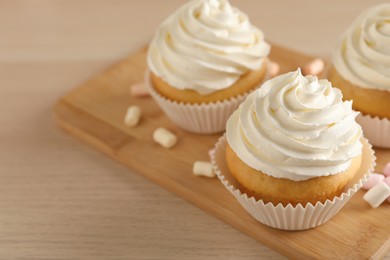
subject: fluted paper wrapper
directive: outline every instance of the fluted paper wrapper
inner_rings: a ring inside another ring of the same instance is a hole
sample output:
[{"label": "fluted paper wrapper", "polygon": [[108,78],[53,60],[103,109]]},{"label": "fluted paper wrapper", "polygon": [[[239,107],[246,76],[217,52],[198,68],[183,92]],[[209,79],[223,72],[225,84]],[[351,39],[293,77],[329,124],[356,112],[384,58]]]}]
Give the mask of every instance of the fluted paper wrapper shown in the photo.
[{"label": "fluted paper wrapper", "polygon": [[325,223],[331,219],[347,202],[362,186],[367,179],[368,175],[373,171],[375,164],[375,156],[371,146],[366,139],[362,139],[363,147],[363,156],[361,168],[344,192],[339,197],[335,197],[332,201],[328,200],[324,203],[319,202],[314,205],[309,203],[304,207],[299,204],[294,207],[291,205],[283,206],[282,204],[274,205],[270,203],[265,204],[262,200],[257,200],[240,191],[238,183],[228,170],[225,157],[226,141],[225,136],[222,136],[216,145],[212,160],[215,172],[222,183],[233,195],[249,214],[261,223],[274,228],[285,230],[303,230],[313,228]]},{"label": "fluted paper wrapper", "polygon": [[239,105],[246,97],[251,92],[219,102],[199,104],[186,104],[170,100],[157,93],[150,81],[150,73],[148,70],[145,75],[145,84],[152,97],[158,104],[170,120],[178,126],[190,132],[202,134],[211,134],[225,131],[227,121],[231,114],[237,109]]},{"label": "fluted paper wrapper", "polygon": [[368,115],[363,115],[360,113],[356,119],[356,120],[361,126],[363,130],[364,136],[368,139],[373,146],[385,148],[390,148],[390,122],[387,118],[382,119]]}]

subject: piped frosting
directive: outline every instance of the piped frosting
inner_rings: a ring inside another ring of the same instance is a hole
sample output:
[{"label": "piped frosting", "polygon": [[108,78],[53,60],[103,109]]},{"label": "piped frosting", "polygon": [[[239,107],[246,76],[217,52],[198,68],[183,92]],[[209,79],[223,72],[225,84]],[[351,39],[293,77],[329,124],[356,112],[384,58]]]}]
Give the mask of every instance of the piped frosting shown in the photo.
[{"label": "piped frosting", "polygon": [[362,146],[360,139],[362,132],[361,127],[354,121],[359,112],[352,111],[352,101],[342,101],[342,95],[340,90],[332,87],[331,83],[327,80],[319,80],[314,76],[303,76],[299,68],[297,71],[281,75],[267,81],[257,90],[250,94],[228,120],[226,134],[229,145],[241,160],[251,167],[264,173],[277,178],[285,178],[296,181],[306,180],[311,178],[336,174],[348,169],[353,158],[361,154]]},{"label": "piped frosting", "polygon": [[260,69],[271,48],[264,40],[264,33],[251,24],[247,16],[239,10],[231,6],[227,0],[193,0],[181,7],[160,25],[150,45],[147,57],[148,64],[151,71],[173,87],[182,90],[187,89],[194,90],[201,94],[206,95],[230,87],[243,75],[252,70]]},{"label": "piped frosting", "polygon": [[340,40],[333,55],[333,63],[336,69],[343,78],[358,86],[365,88],[384,90],[390,91],[390,4],[381,4],[370,9],[361,14],[344,34]]}]

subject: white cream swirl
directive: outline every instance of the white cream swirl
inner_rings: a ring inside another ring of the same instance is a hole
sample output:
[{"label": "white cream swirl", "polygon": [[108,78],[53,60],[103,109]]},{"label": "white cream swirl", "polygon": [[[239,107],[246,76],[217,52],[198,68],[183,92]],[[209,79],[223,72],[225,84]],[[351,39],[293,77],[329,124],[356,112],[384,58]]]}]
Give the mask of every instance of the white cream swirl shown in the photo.
[{"label": "white cream swirl", "polygon": [[370,9],[361,14],[354,22],[349,29],[345,32],[337,46],[333,56],[333,62],[336,69],[345,79],[358,86],[366,88],[377,89],[390,91],[390,4],[381,4]]},{"label": "white cream swirl", "polygon": [[265,42],[263,33],[251,24],[247,16],[237,9],[231,6],[227,0],[193,0],[183,6],[163,22],[159,27],[150,45],[147,59],[150,70],[173,87],[180,89],[192,89],[203,95],[209,94],[228,87],[235,83],[240,76],[251,70],[260,69],[271,47]]},{"label": "white cream swirl", "polygon": [[361,153],[362,145],[360,141],[362,130],[355,120],[358,113],[352,110],[352,101],[343,102],[341,92],[338,88],[333,88],[330,82],[326,80],[319,80],[313,76],[302,76],[300,69],[296,71],[281,75],[267,81],[257,90],[250,94],[228,120],[226,134],[228,143],[239,158],[249,166],[264,173],[277,178],[285,178],[296,181],[309,179],[314,177],[331,175],[339,173],[347,169],[350,165],[352,159]]}]

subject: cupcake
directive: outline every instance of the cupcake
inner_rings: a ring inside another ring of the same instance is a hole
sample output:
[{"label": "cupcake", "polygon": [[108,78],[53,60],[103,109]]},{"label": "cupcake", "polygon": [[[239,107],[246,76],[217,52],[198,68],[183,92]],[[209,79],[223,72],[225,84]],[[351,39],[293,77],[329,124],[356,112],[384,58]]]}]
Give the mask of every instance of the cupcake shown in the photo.
[{"label": "cupcake", "polygon": [[345,100],[353,100],[353,108],[362,114],[356,119],[362,126],[365,135],[373,145],[377,146],[390,148],[390,46],[390,4],[383,4],[369,9],[359,16],[344,34],[338,44],[333,54],[333,65],[329,71],[328,78],[334,85],[341,89]]},{"label": "cupcake", "polygon": [[227,0],[193,0],[181,7],[160,25],[149,47],[147,61],[149,70],[146,76],[147,85],[153,97],[171,120],[179,126],[190,131],[200,133],[211,133],[220,132],[225,129],[226,120],[248,93],[257,87],[267,77],[268,55],[271,47],[264,41],[264,35],[260,30],[251,24],[247,16],[239,10],[231,6]]},{"label": "cupcake", "polygon": [[373,170],[374,158],[371,147],[363,136],[361,128],[355,121],[358,112],[352,111],[352,101],[342,101],[341,90],[332,87],[328,80],[319,80],[314,76],[302,76],[300,69],[296,71],[281,75],[267,81],[257,90],[250,94],[228,120],[226,128],[226,138],[222,138],[217,144],[213,162],[217,175],[228,190],[232,192],[253,217],[272,227],[291,230],[300,230],[317,226],[329,220],[361,186],[366,174]]}]

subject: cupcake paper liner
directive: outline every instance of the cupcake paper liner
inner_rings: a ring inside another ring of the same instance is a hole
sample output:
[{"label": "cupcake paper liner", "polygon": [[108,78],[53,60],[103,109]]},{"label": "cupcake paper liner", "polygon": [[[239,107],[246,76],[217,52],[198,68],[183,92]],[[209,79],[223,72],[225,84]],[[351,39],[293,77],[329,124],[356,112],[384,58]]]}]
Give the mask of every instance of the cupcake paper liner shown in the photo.
[{"label": "cupcake paper liner", "polygon": [[318,202],[313,206],[310,202],[304,206],[300,204],[294,207],[291,205],[283,206],[282,204],[274,205],[271,203],[265,203],[261,200],[257,200],[253,197],[248,197],[248,195],[239,191],[239,184],[229,171],[227,167],[225,156],[225,151],[227,142],[225,136],[222,136],[216,144],[212,160],[214,170],[220,180],[227,190],[229,190],[238,201],[253,218],[266,225],[275,228],[285,230],[303,230],[316,227],[330,220],[362,186],[367,179],[368,175],[373,171],[375,164],[375,156],[371,146],[365,138],[362,139],[363,147],[363,156],[362,164],[358,173],[347,188],[340,196],[336,197],[332,200],[328,200],[324,203]]},{"label": "cupcake paper liner", "polygon": [[373,146],[377,147],[386,148],[390,148],[390,120],[385,118],[381,119],[377,117],[373,117],[369,115],[364,115],[360,113],[356,119],[356,121],[360,124],[363,129],[364,135],[370,142]]},{"label": "cupcake paper liner", "polygon": [[157,92],[152,85],[150,79],[150,71],[145,72],[145,84],[152,97],[158,104],[170,120],[178,126],[190,132],[202,134],[211,134],[225,131],[226,123],[231,114],[237,109],[240,104],[250,92],[220,102],[199,104],[187,104],[180,102],[170,100],[164,97]]}]

